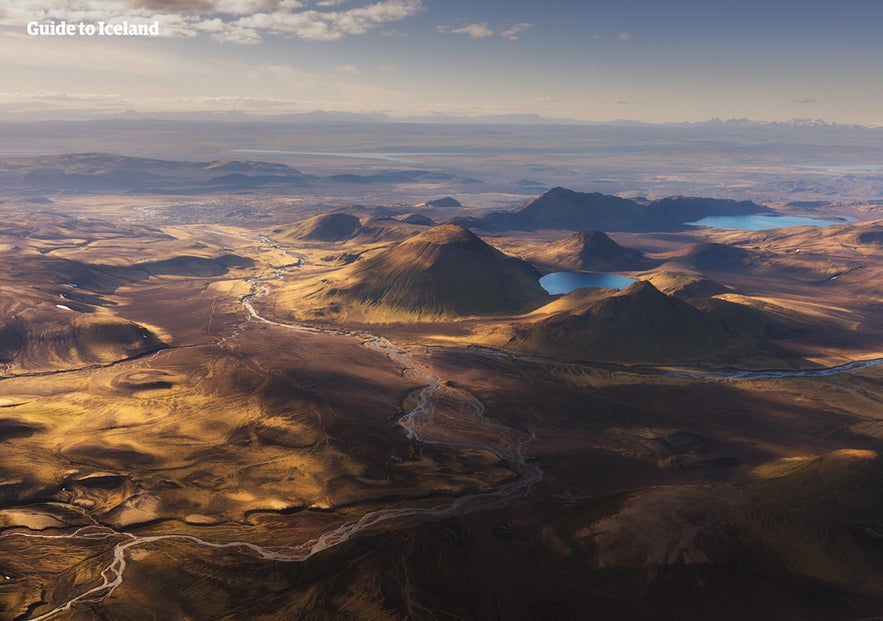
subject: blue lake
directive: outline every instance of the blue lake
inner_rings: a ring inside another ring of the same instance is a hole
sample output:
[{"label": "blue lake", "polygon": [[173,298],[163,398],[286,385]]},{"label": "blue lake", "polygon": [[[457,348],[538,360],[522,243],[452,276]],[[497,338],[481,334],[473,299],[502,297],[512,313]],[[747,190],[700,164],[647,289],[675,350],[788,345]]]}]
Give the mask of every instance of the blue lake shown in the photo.
[{"label": "blue lake", "polygon": [[637,281],[628,277],[616,274],[581,272],[556,272],[545,275],[539,279],[540,285],[550,294],[565,294],[580,288],[608,288],[623,289]]},{"label": "blue lake", "polygon": [[804,226],[817,226],[821,227],[842,224],[854,220],[854,218],[842,217],[835,220],[830,220],[796,216],[786,216],[755,214],[753,215],[729,216],[709,216],[693,222],[687,222],[686,225],[701,226],[722,229],[732,229],[752,231],[757,231],[783,227]]}]

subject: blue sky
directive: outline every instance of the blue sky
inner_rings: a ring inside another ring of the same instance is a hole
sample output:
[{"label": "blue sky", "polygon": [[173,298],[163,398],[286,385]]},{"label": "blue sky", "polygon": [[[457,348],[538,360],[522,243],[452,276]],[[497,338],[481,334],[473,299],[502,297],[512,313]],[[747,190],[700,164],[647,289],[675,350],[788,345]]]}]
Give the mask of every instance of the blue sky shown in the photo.
[{"label": "blue sky", "polygon": [[[883,19],[883,0],[744,2],[621,0],[617,2],[413,0],[103,0],[85,3],[72,0],[5,0],[0,6],[1,110],[16,112],[40,110],[108,112],[122,111],[241,110],[254,113],[302,112],[319,109],[360,112],[383,111],[396,116],[439,114],[533,114],[589,120],[700,121],[714,117],[765,120],[816,118],[845,123],[883,124],[883,39],[877,34]],[[28,36],[27,23],[63,20],[75,23],[105,21],[160,22],[162,36],[155,38]]]}]

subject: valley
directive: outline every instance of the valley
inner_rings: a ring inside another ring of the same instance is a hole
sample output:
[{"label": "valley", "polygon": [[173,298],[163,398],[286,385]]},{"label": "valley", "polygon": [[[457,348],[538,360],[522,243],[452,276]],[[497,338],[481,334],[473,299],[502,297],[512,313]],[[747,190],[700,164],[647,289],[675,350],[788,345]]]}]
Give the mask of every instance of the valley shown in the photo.
[{"label": "valley", "polygon": [[[754,231],[688,226],[702,217],[751,213],[826,216],[783,203],[674,197],[639,200],[554,187],[507,210],[499,196],[479,206],[439,200],[468,185],[469,175],[435,171],[369,182],[396,185],[397,200],[365,205],[332,194],[342,175],[265,162],[145,160],[92,154],[5,162],[0,251],[0,619],[479,619],[584,618],[651,619],[851,619],[883,615],[880,490],[883,442],[883,294],[879,205],[858,199],[836,209],[855,221]],[[552,295],[539,279],[554,272],[585,272],[634,279],[621,288],[581,288]]]}]

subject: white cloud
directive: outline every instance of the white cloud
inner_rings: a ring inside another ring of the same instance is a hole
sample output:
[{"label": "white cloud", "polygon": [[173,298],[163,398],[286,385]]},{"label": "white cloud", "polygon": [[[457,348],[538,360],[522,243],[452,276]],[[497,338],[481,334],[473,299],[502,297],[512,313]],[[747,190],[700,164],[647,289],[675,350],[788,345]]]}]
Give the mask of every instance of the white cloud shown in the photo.
[{"label": "white cloud", "polygon": [[463,34],[467,35],[471,38],[475,39],[492,37],[494,35],[494,31],[485,23],[476,23],[454,29],[449,29],[445,27],[439,27],[438,31],[443,33],[458,34]]},{"label": "white cloud", "polygon": [[631,39],[633,35],[630,33],[626,32],[622,32],[617,35],[618,39],[623,41]]},{"label": "white cloud", "polygon": [[502,36],[511,40],[515,40],[519,39],[521,34],[533,27],[532,23],[523,22],[514,25],[500,33]]},{"label": "white cloud", "polygon": [[303,100],[266,97],[232,96],[193,96],[175,98],[171,101],[182,104],[194,104],[211,108],[216,108],[229,109],[232,107],[240,108],[244,107],[251,108],[285,108],[296,107],[302,104]]},{"label": "white cloud", "polygon": [[0,92],[0,100],[36,100],[70,102],[110,102],[117,103],[127,101],[118,94],[95,93],[69,92],[26,91],[28,92]]},{"label": "white cloud", "polygon": [[[343,10],[326,10],[306,9],[305,3],[299,0],[99,0],[87,3],[80,0],[48,0],[35,9],[33,0],[4,0],[0,10],[0,26],[15,26],[23,28],[30,21],[60,21],[93,23],[100,21],[160,22],[160,35],[171,37],[197,36],[202,32],[217,41],[244,44],[257,43],[267,34],[318,40],[335,40],[347,35],[364,34],[376,27],[410,17],[423,9],[422,0],[382,0]],[[325,9],[343,4],[345,0],[321,0],[315,5]]]},{"label": "white cloud", "polygon": [[354,74],[361,74],[362,72],[360,68],[356,65],[352,64],[347,64],[343,65],[335,66],[335,70],[342,73]]},{"label": "white cloud", "polygon": [[484,22],[480,22],[459,27],[456,28],[444,25],[436,26],[436,32],[443,34],[462,34],[474,39],[489,38],[496,35],[513,40],[518,40],[522,34],[533,27],[532,23],[525,22],[519,23],[509,26],[492,26]]},{"label": "white cloud", "polygon": [[343,11],[322,12],[313,10],[296,12],[257,13],[237,20],[231,23],[236,26],[260,32],[283,35],[292,35],[307,39],[331,41],[347,35],[363,34],[379,25],[404,19],[415,14],[422,9],[422,0],[383,0],[372,4]]},{"label": "white cloud", "polygon": [[803,97],[794,100],[793,99],[794,103],[805,104],[814,104],[821,103],[819,99],[808,97]]}]

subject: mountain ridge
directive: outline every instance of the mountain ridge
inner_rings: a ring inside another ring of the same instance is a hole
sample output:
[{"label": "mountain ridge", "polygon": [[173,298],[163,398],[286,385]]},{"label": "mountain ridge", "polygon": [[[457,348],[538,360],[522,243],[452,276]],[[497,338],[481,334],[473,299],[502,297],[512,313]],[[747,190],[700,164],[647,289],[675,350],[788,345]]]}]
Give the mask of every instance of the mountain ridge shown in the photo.
[{"label": "mountain ridge", "polygon": [[454,224],[492,231],[558,229],[579,231],[589,229],[594,229],[605,232],[628,231],[677,231],[689,228],[685,223],[711,215],[746,215],[772,212],[771,208],[749,201],[739,201],[727,199],[676,196],[645,202],[594,192],[579,192],[558,186],[551,189],[518,208],[507,212],[493,212],[481,217],[470,217],[451,220]]}]

